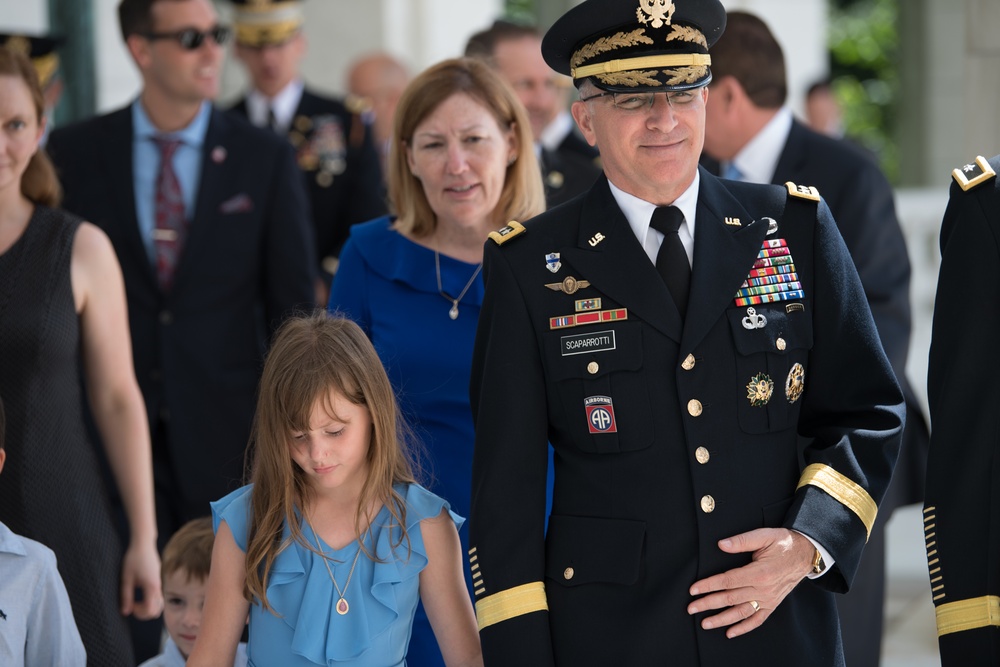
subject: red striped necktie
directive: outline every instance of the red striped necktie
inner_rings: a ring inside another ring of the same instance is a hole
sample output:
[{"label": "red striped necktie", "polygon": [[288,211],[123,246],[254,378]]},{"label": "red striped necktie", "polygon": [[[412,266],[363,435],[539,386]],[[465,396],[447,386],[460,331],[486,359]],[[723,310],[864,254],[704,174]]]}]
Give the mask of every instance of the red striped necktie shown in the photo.
[{"label": "red striped necktie", "polygon": [[185,206],[180,184],[172,164],[173,155],[182,142],[175,139],[154,136],[153,140],[161,152],[160,170],[156,182],[155,205],[155,224],[153,236],[156,253],[156,272],[161,289],[166,293],[172,287],[174,272],[187,234],[187,223],[185,213]]}]

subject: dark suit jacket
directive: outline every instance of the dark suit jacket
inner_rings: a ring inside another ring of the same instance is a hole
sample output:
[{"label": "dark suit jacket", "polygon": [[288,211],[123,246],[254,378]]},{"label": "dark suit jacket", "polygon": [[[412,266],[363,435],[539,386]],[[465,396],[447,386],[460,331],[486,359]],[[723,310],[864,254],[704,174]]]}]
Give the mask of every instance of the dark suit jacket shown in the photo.
[{"label": "dark suit jacket", "polygon": [[139,233],[133,189],[133,137],[130,107],[55,131],[47,144],[65,190],[64,207],[101,227],[111,238],[124,274],[136,372],[152,425],[165,422],[180,507],[209,511],[208,503],[239,484],[264,352],[274,328],[294,309],[310,305],[313,299],[312,238],[308,223],[305,195],[295,172],[292,150],[285,141],[214,109],[207,130],[195,215],[175,273],[173,289],[163,294]]},{"label": "dark suit jacket", "polygon": [[[690,298],[683,323],[663,281],[627,223],[602,177],[587,194],[525,223],[526,231],[485,245],[486,290],[474,352],[471,393],[476,428],[470,537],[476,603],[485,658],[488,665],[745,665],[842,664],[833,592],[848,589],[896,457],[902,424],[902,397],[877,336],[855,269],[825,204],[790,196],[785,188],[722,181],[702,170]],[[717,540],[756,528],[780,526],[801,530],[825,546],[837,561],[832,570],[814,581],[802,581],[759,629],[731,641],[719,630],[704,631],[686,612],[692,582],[749,563],[749,554],[725,555]],[[767,241],[785,239],[806,296],[754,307],[767,325],[747,330],[742,321],[753,314],[733,301]],[[555,448],[555,485],[547,531],[544,535],[547,442]],[[591,314],[600,308],[602,322],[563,329],[565,318]],[[551,274],[542,258],[559,252],[560,269]],[[759,385],[773,389],[756,405],[748,398]],[[811,438],[802,468],[798,451],[799,435]]]},{"label": "dark suit jacket", "polygon": [[[316,243],[317,260],[322,267],[324,259],[337,257],[348,235],[351,225],[378,217],[388,212],[382,189],[382,177],[377,153],[372,140],[370,129],[357,114],[352,114],[341,101],[317,95],[305,89],[289,130],[289,139],[296,148],[297,158],[309,196]],[[246,100],[242,99],[230,111],[245,118],[247,114]]]},{"label": "dark suit jacket", "polygon": [[[1000,637],[996,609],[1000,601],[1000,388],[997,378],[1000,356],[995,336],[1000,328],[1000,180],[994,176],[965,191],[953,183],[941,230],[940,247],[942,256],[935,305],[929,362],[928,389],[932,428],[924,517],[927,552],[933,600],[936,610],[940,649],[943,667],[1000,665]],[[988,161],[994,172],[1000,172],[1000,155]]]},{"label": "dark suit jacket", "polygon": [[547,208],[552,208],[588,190],[602,173],[597,161],[570,150],[550,150],[542,147],[540,162],[543,179]]},{"label": "dark suit jacket", "polygon": [[[911,328],[911,313],[909,297],[910,267],[905,240],[896,215],[892,187],[868,153],[847,141],[834,139],[813,131],[795,119],[771,181],[780,186],[789,181],[816,187],[829,206],[857,269],[883,345],[903,390],[907,408],[906,428],[904,442],[893,483],[883,506],[885,517],[897,506],[921,502],[923,495],[923,480],[925,475],[928,432],[922,410],[905,375]],[[701,163],[718,176],[718,163],[706,156]]]}]

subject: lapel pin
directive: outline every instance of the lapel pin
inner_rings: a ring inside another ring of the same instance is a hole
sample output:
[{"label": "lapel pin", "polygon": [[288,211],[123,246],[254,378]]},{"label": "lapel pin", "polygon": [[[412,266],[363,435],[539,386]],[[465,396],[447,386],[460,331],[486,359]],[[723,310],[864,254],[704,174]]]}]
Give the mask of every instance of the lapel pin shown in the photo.
[{"label": "lapel pin", "polygon": [[225,148],[221,146],[217,146],[212,149],[211,154],[211,158],[214,163],[219,164],[223,163],[227,156],[227,152]]},{"label": "lapel pin", "polygon": [[560,253],[550,253],[545,255],[546,267],[550,272],[554,273],[558,272],[561,267]]},{"label": "lapel pin", "polygon": [[593,236],[589,241],[590,247],[596,247],[600,243],[607,238],[601,233],[599,232]]},{"label": "lapel pin", "polygon": [[778,229],[778,224],[776,220],[769,217],[765,217],[761,220],[767,222],[768,226],[767,235],[770,235],[776,233]]},{"label": "lapel pin", "polygon": [[725,224],[729,226],[734,226],[738,227],[742,226],[739,218],[725,217]]}]

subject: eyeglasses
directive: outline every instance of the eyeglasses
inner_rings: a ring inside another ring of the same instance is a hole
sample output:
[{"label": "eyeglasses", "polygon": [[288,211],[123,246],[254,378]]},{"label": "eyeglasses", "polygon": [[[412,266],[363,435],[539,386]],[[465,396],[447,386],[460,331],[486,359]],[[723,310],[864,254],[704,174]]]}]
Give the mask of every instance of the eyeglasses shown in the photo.
[{"label": "eyeglasses", "polygon": [[152,41],[167,39],[176,41],[184,50],[192,51],[200,48],[209,37],[218,45],[225,45],[231,37],[232,32],[228,27],[216,26],[203,32],[193,28],[188,28],[174,32],[162,33],[143,33],[142,36]]},{"label": "eyeglasses", "polygon": [[[615,109],[628,112],[647,111],[652,108],[656,95],[661,93],[648,92],[642,93],[625,93],[603,92],[580,99],[585,102],[598,98],[610,96]],[[688,90],[663,92],[667,102],[673,110],[677,111],[694,108],[696,102],[701,99],[701,87]]]}]

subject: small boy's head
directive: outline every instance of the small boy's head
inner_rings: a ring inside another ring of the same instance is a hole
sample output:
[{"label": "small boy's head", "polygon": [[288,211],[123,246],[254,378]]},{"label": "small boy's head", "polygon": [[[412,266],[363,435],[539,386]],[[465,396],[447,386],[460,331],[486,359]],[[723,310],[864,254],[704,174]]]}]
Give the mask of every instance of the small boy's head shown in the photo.
[{"label": "small boy's head", "polygon": [[161,572],[165,603],[163,619],[167,631],[186,660],[192,650],[200,628],[214,540],[214,533],[210,516],[190,521],[180,528],[167,542],[162,557]]}]

